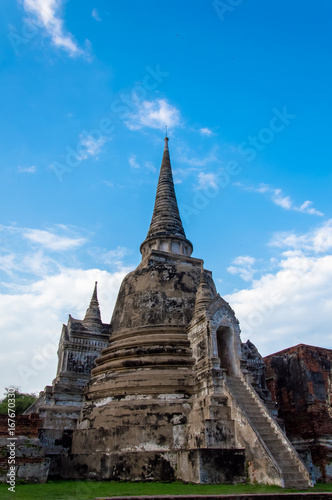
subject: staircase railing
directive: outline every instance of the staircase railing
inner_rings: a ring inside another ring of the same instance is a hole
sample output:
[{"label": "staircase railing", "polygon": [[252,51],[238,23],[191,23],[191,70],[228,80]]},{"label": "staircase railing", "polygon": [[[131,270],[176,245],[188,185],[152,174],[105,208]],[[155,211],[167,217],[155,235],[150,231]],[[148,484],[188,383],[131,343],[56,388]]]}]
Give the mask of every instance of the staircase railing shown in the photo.
[{"label": "staircase railing", "polygon": [[255,425],[247,414],[247,412],[237,397],[236,392],[232,390],[231,383],[229,385],[227,382],[229,378],[237,380],[243,385],[245,389],[248,389],[251,396],[253,397],[259,408],[266,417],[279,438],[288,449],[291,454],[295,459],[300,469],[306,477],[310,486],[313,486],[309,471],[301,458],[296,451],[289,439],[285,435],[278,423],[273,419],[252,386],[248,381],[238,377],[226,377],[226,383],[233,397],[235,398],[237,403],[248,419],[260,442],[271,458],[273,462],[277,467],[283,478],[283,472],[268,448]]}]

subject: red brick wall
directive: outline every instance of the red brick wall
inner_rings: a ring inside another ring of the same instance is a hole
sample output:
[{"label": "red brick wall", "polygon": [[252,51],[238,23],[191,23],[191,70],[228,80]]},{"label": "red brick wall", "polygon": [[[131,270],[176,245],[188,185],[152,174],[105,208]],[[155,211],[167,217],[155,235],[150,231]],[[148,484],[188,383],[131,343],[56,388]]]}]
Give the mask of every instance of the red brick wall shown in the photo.
[{"label": "red brick wall", "polygon": [[271,393],[273,399],[279,404],[279,417],[283,419],[287,434],[291,439],[298,437],[308,441],[313,463],[321,470],[322,480],[330,482],[331,478],[327,472],[327,468],[332,458],[330,449],[317,440],[322,439],[332,442],[332,398],[331,394],[332,380],[332,350],[300,344],[296,346],[265,357],[267,386]]},{"label": "red brick wall", "polygon": [[[42,420],[37,413],[33,413],[29,415],[17,415],[14,420],[15,420],[15,436],[25,436],[33,438],[38,438],[38,431],[41,424]],[[0,415],[0,436],[4,436],[8,437],[8,415]]]}]

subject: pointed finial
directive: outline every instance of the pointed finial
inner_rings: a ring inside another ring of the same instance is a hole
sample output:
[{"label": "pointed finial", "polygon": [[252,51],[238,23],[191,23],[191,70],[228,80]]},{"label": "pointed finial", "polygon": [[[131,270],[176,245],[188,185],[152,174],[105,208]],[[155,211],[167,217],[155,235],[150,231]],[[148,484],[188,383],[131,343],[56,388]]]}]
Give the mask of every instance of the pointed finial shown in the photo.
[{"label": "pointed finial", "polygon": [[212,299],[212,293],[207,283],[206,278],[204,272],[203,261],[201,265],[200,282],[197,291],[196,295],[195,310],[198,311],[205,310]]},{"label": "pointed finial", "polygon": [[98,282],[96,280],[95,285],[92,297],[92,299],[90,299],[98,302],[97,293],[97,286]]},{"label": "pointed finial", "polygon": [[180,216],[176,198],[168,145],[169,138],[166,136],[164,140],[165,144],[158,182],[153,214],[147,236],[141,245],[140,250],[144,259],[152,250],[158,250],[190,256],[193,250],[191,242],[187,240],[185,234]]},{"label": "pointed finial", "polygon": [[168,149],[168,143],[169,139],[167,135],[167,124],[166,127],[166,135],[164,140],[165,142],[165,149],[169,150]]},{"label": "pointed finial", "polygon": [[97,280],[95,283],[94,289],[91,300],[84,319],[83,322],[84,323],[88,324],[95,323],[101,324],[101,318],[98,300],[97,295]]}]

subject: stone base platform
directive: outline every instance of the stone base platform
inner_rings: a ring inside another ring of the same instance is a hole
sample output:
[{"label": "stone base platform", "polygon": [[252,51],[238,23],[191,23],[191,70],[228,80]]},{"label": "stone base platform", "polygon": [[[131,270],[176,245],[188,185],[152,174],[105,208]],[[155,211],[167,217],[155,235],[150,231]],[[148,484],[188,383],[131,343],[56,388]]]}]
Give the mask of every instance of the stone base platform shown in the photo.
[{"label": "stone base platform", "polygon": [[229,484],[242,483],[246,482],[245,459],[244,450],[232,449],[211,449],[203,448],[191,450],[121,452],[104,453],[98,452],[87,454],[62,456],[62,465],[61,478],[68,479],[113,480],[160,481],[170,481],[181,480],[187,482],[206,484]]}]

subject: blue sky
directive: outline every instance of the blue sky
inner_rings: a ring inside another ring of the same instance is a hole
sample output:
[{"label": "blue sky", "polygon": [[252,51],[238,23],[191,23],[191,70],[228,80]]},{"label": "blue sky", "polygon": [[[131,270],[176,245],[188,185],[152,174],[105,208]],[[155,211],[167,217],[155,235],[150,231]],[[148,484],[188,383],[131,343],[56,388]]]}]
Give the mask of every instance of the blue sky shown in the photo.
[{"label": "blue sky", "polygon": [[331,2],[323,0],[316,5],[309,1],[185,0],[180,2],[81,0],[3,0],[0,6],[0,75],[1,221],[0,280],[1,388],[13,383],[28,391],[40,391],[56,374],[56,349],[61,329],[69,313],[80,319],[87,308],[95,280],[99,281],[99,296],[103,320],[109,322],[121,279],[140,262],[139,246],[146,236],[152,213],[166,123],[169,129],[171,158],[178,200],[187,236],[194,244],[194,256],[205,260],[205,267],[212,271],[219,293],[230,302],[240,320],[243,342],[250,338],[264,355],[302,342],[331,348],[332,264],[331,163]]}]

